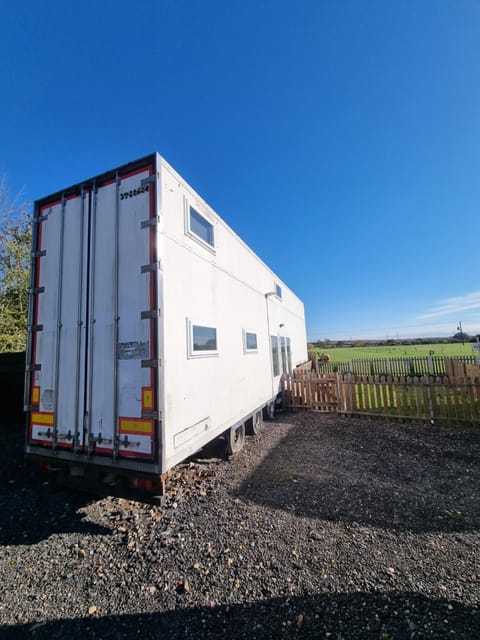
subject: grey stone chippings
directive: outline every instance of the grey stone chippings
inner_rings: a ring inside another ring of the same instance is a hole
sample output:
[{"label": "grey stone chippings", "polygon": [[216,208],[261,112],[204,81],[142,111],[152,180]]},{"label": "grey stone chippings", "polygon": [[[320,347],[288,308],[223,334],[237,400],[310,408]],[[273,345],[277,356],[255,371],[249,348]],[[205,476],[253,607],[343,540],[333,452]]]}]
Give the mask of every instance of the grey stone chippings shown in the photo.
[{"label": "grey stone chippings", "polygon": [[215,447],[172,470],[167,481],[167,504],[162,508],[125,499],[96,497],[52,487],[51,477],[41,475],[22,457],[23,436],[18,428],[0,426],[0,638],[230,638],[303,638],[391,640],[433,638],[480,639],[480,429],[420,426],[342,418],[326,414],[298,413],[265,424],[260,436],[248,439],[244,450],[228,461],[218,457]]}]

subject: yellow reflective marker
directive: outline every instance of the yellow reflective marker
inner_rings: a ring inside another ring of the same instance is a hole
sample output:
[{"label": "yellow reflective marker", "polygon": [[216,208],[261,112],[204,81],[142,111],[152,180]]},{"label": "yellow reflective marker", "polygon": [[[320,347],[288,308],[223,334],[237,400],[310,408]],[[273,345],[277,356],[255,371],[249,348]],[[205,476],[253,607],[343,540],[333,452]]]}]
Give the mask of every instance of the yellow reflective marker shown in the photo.
[{"label": "yellow reflective marker", "polygon": [[120,418],[120,433],[129,433],[136,434],[153,435],[153,421],[151,420],[131,418]]},{"label": "yellow reflective marker", "polygon": [[38,386],[33,386],[32,389],[31,401],[33,405],[38,405],[40,401],[40,387]]},{"label": "yellow reflective marker", "polygon": [[150,387],[142,387],[142,409],[145,410],[152,410],[153,408],[153,389]]},{"label": "yellow reflective marker", "polygon": [[54,426],[54,414],[45,412],[32,412],[31,417],[31,423],[34,424],[39,425]]}]

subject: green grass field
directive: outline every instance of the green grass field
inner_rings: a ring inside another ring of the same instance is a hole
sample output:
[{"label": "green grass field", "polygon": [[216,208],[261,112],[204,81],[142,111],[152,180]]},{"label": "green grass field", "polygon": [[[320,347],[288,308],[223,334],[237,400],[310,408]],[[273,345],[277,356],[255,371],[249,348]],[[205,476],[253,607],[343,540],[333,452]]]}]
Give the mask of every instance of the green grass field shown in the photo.
[{"label": "green grass field", "polygon": [[473,352],[473,343],[466,343],[463,346],[460,342],[450,344],[410,345],[353,347],[325,349],[316,349],[318,354],[324,353],[329,355],[332,362],[343,362],[359,358],[365,359],[380,358],[423,357],[431,355],[445,357],[450,357],[464,355],[472,355],[479,352]]}]

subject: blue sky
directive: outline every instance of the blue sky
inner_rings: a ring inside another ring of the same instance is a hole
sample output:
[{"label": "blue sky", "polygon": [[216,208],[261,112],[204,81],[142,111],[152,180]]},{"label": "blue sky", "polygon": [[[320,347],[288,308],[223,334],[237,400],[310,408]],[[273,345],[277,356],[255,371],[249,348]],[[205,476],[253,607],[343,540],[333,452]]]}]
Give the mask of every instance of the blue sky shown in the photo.
[{"label": "blue sky", "polygon": [[14,193],[22,188],[30,201],[157,149],[305,302],[309,338],[392,337],[453,334],[460,319],[466,332],[480,333],[480,292],[478,250],[480,242],[480,4],[476,1],[416,1],[407,2],[282,0],[200,1],[173,0],[37,2],[6,2],[0,4],[0,168]]}]

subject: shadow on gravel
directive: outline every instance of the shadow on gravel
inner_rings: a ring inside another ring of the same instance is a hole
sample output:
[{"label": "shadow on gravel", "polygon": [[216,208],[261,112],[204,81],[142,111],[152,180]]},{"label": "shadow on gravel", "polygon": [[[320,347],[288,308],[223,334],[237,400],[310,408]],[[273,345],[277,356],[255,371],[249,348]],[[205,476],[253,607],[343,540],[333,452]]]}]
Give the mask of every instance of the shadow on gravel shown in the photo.
[{"label": "shadow on gravel", "polygon": [[394,638],[398,640],[417,638],[445,638],[470,639],[477,638],[480,631],[480,614],[478,610],[454,601],[431,599],[412,593],[390,593],[376,592],[279,598],[253,603],[205,607],[179,608],[174,611],[156,613],[106,616],[58,620],[35,624],[0,627],[0,640],[28,637],[37,639],[66,638],[72,639],[95,638],[120,640],[139,636],[144,640],[156,638],[180,639],[193,638],[237,640],[243,638],[298,638],[311,639],[328,638],[332,640]]},{"label": "shadow on gravel", "polygon": [[235,495],[271,508],[286,510],[296,515],[336,522],[346,522],[399,531],[428,532],[457,532],[478,530],[480,526],[480,496],[478,489],[480,474],[480,430],[458,428],[450,430],[437,427],[421,427],[318,416],[313,419],[306,414],[294,417],[294,424],[287,435],[244,482]]},{"label": "shadow on gravel", "polygon": [[36,466],[25,460],[23,449],[24,441],[24,430],[22,426],[1,424],[0,430],[0,545],[27,545],[36,543],[55,533],[79,532],[87,534],[100,534],[111,533],[108,529],[82,520],[82,514],[78,513],[79,509],[92,501],[91,497],[73,492],[69,493],[51,490],[48,476],[39,472]]},{"label": "shadow on gravel", "polygon": [[67,495],[60,493],[52,493],[48,486],[36,487],[19,487],[15,490],[0,494],[0,512],[2,516],[0,524],[0,546],[13,545],[31,545],[48,538],[53,534],[71,533],[75,532],[85,534],[110,534],[111,530],[83,520],[79,509],[91,502],[91,498],[87,499],[79,495]]}]

